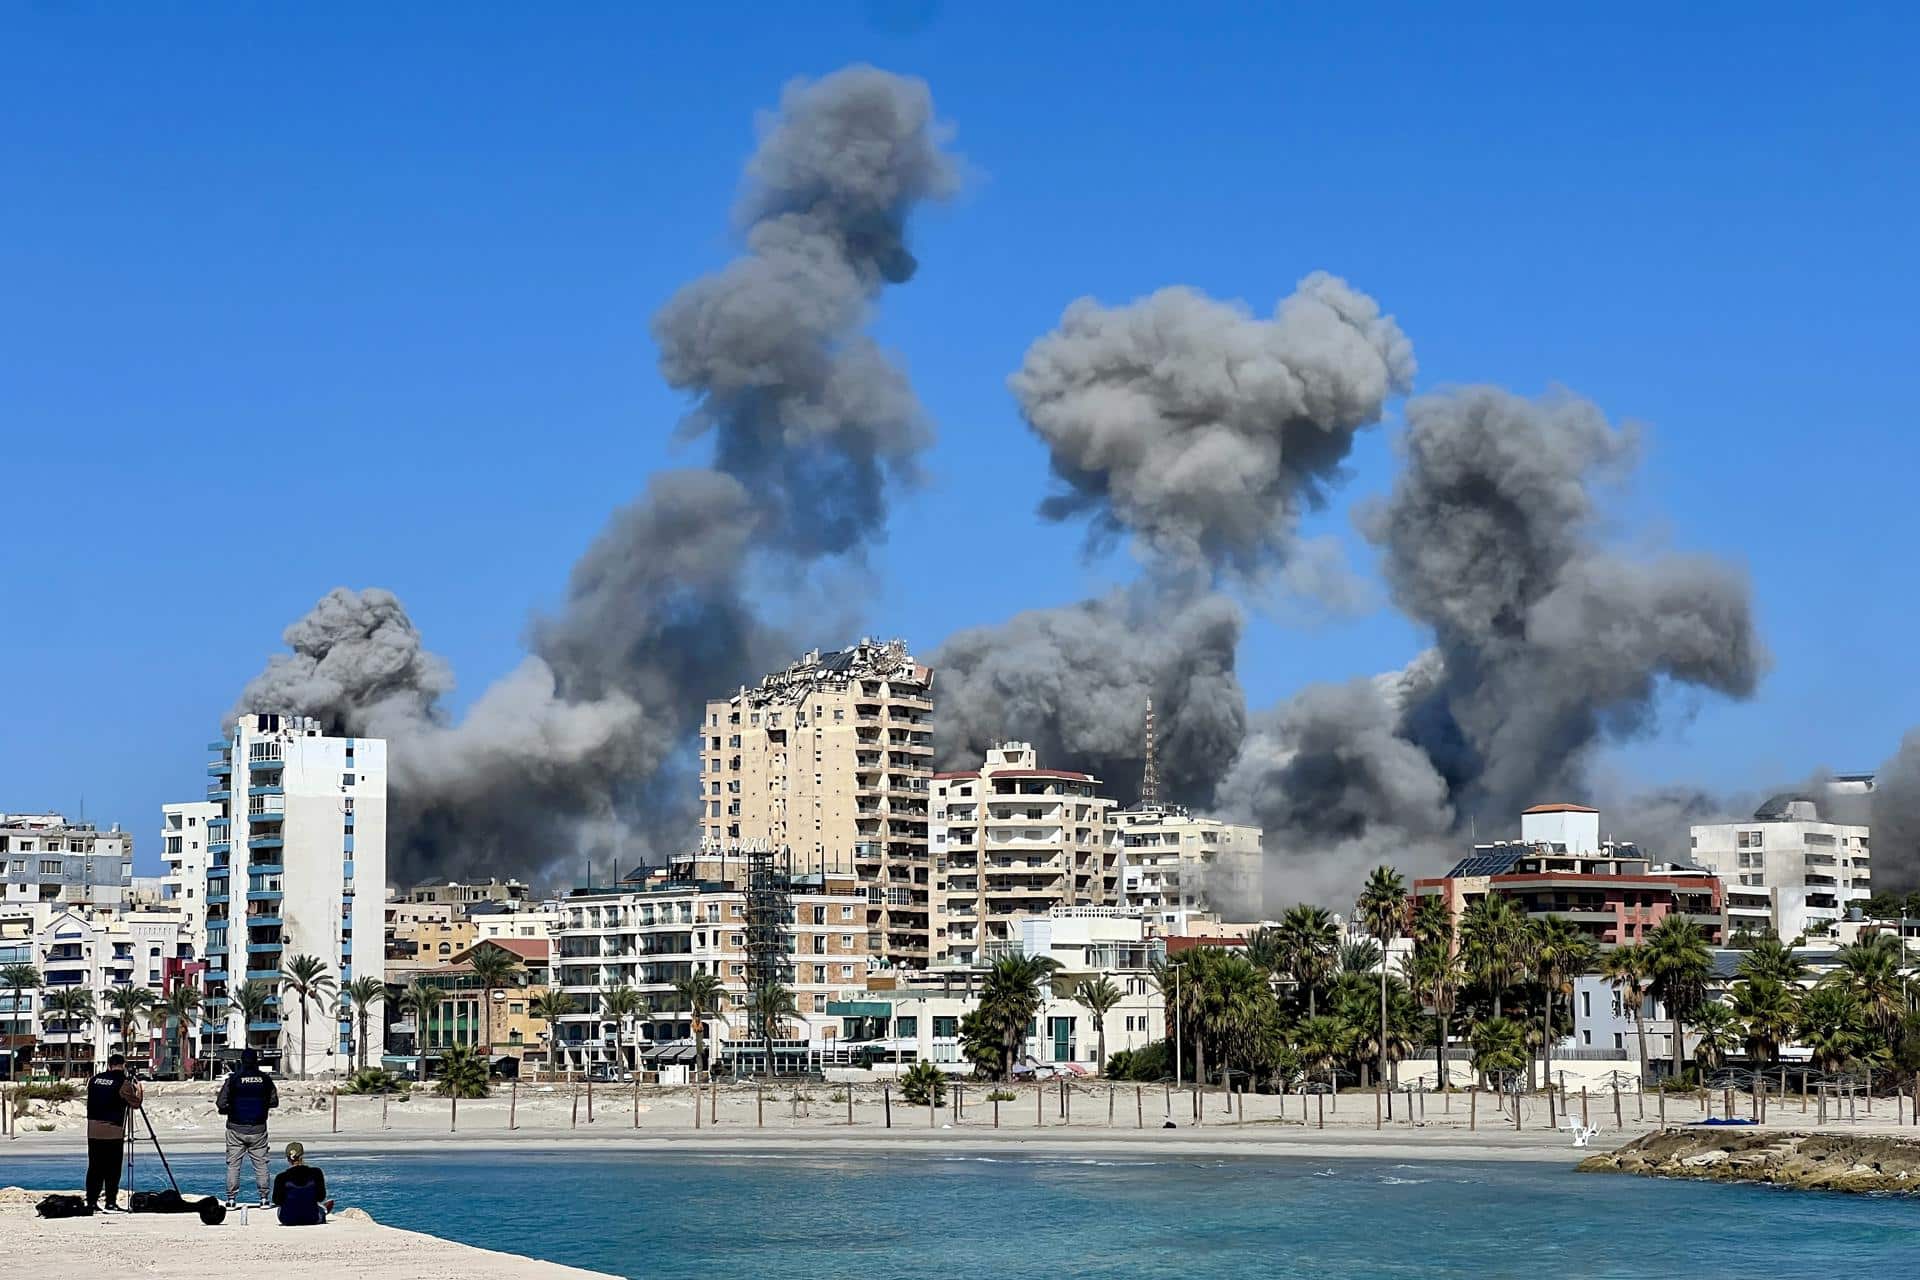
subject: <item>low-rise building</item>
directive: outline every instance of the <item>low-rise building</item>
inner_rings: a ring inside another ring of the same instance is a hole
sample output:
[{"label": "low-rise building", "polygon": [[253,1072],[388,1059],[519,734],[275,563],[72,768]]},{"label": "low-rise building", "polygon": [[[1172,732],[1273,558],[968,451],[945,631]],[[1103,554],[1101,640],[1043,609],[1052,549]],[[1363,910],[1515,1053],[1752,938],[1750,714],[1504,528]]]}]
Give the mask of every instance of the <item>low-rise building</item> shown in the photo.
[{"label": "low-rise building", "polygon": [[1785,940],[1821,936],[1872,896],[1870,829],[1867,825],[1830,820],[1825,808],[1858,807],[1871,788],[1871,778],[1854,775],[1833,780],[1823,792],[1786,794],[1770,798],[1748,822],[1695,825],[1691,830],[1691,858],[1720,876],[1726,884],[1728,921],[1731,931],[1756,936],[1768,933]]},{"label": "low-rise building", "polygon": [[405,901],[414,904],[443,904],[463,908],[484,903],[516,906],[527,903],[531,896],[528,886],[514,879],[505,880],[492,879],[485,882],[466,883],[456,880],[436,881],[415,886],[403,895]]},{"label": "low-rise building", "polygon": [[0,814],[0,898],[7,903],[42,903],[64,907],[117,907],[123,903],[132,885],[133,837],[115,826],[105,832],[88,823],[71,821],[58,814]]},{"label": "low-rise building", "polygon": [[1262,831],[1259,827],[1193,815],[1180,807],[1155,805],[1114,811],[1108,819],[1121,845],[1124,902],[1176,929],[1186,917],[1199,913],[1224,913],[1239,919],[1260,914],[1264,902]]}]

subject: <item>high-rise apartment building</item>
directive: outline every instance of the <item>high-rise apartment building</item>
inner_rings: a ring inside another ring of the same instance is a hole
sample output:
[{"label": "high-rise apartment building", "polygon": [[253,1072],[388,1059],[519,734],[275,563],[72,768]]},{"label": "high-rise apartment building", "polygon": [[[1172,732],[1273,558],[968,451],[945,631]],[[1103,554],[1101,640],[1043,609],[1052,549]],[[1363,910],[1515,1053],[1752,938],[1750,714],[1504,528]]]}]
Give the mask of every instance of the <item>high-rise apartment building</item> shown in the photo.
[{"label": "high-rise apartment building", "polygon": [[1165,929],[1179,931],[1188,917],[1207,912],[1238,921],[1263,918],[1263,883],[1262,828],[1190,814],[1177,806],[1145,805],[1112,813],[1109,821],[1122,847],[1124,900]]},{"label": "high-rise apartment building", "polygon": [[789,850],[796,873],[854,873],[867,894],[867,951],[896,966],[925,967],[933,956],[928,823],[932,750],[932,670],[916,661],[903,642],[863,642],[825,655],[816,650],[784,670],[708,705],[699,746],[703,837],[708,848],[757,842],[774,851]]},{"label": "high-rise apartment building", "polygon": [[1691,829],[1691,857],[1720,876],[1726,887],[1728,930],[1758,935],[1770,932],[1784,940],[1824,934],[1853,907],[1872,897],[1870,828],[1863,824],[1832,821],[1843,809],[1864,810],[1872,779],[1856,775],[1833,779],[1822,794],[1793,794],[1773,797],[1746,822],[1695,825]]},{"label": "high-rise apartment building", "polygon": [[162,878],[161,903],[182,915],[184,936],[196,958],[204,957],[206,945],[206,881],[210,858],[208,850],[210,823],[221,814],[221,806],[215,801],[196,801],[162,805],[162,857],[166,872]]},{"label": "high-rise apartment building", "polygon": [[[385,977],[383,901],[386,875],[386,744],[383,740],[326,736],[313,719],[267,713],[241,715],[228,740],[211,743],[207,800],[221,809],[209,822],[206,892],[206,985],[213,1045],[236,1049],[248,1044],[277,1057],[284,1071],[346,1068],[354,1023],[349,1015],[320,1000],[309,1006],[306,1061],[301,1063],[300,1011],[280,986],[281,971],[296,955],[316,956],[342,988],[359,975]],[[273,1003],[243,1025],[234,994],[249,980],[270,987]],[[369,1061],[380,1058],[380,1019],[371,1019]]]},{"label": "high-rise apartment building", "polygon": [[1119,851],[1109,836],[1108,815],[1115,801],[1098,794],[1099,780],[1088,774],[1040,767],[1035,748],[1022,741],[992,746],[980,770],[937,774],[933,781],[932,839],[936,861],[936,961],[976,965],[1018,947],[1021,921],[1046,916],[1056,908],[1108,905],[1119,901]]},{"label": "high-rise apartment building", "polygon": [[132,883],[132,836],[116,827],[104,832],[85,822],[71,822],[58,814],[0,814],[0,878],[6,904],[45,904],[51,907],[118,907],[125,902]]}]

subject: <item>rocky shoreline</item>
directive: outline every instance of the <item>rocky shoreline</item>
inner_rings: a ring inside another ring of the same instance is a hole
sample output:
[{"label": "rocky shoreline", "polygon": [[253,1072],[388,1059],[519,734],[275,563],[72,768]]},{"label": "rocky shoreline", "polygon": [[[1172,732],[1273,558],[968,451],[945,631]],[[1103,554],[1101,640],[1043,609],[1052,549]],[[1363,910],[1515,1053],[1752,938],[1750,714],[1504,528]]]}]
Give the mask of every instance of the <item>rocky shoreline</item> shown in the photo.
[{"label": "rocky shoreline", "polygon": [[1803,1189],[1867,1193],[1920,1193],[1920,1141],[1897,1137],[1749,1130],[1687,1128],[1665,1130],[1644,1136],[1611,1153],[1591,1156],[1579,1164],[1578,1171],[1777,1185]]}]

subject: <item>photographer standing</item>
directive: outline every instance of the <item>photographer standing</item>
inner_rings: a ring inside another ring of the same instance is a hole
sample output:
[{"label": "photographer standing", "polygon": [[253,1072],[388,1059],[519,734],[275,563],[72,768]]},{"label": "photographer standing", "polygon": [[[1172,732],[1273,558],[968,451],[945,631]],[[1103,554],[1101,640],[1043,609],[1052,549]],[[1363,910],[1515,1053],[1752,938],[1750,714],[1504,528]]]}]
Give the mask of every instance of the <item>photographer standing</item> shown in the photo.
[{"label": "photographer standing", "polygon": [[[88,1164],[85,1189],[86,1201],[90,1212],[122,1212],[117,1202],[126,1130],[127,1108],[142,1106],[143,1090],[126,1072],[124,1055],[115,1052],[108,1059],[107,1069],[90,1077],[87,1089],[87,1134]],[[106,1204],[100,1203],[103,1192]]]}]

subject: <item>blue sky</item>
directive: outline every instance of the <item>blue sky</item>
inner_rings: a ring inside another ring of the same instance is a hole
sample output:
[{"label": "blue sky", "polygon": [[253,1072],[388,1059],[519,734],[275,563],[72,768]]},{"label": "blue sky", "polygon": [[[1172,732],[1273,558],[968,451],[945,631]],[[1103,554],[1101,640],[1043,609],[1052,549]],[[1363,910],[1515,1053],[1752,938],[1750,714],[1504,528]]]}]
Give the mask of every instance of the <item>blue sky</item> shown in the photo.
[{"label": "blue sky", "polygon": [[[1920,716],[1911,669],[1917,447],[1911,431],[1920,98],[1909,62],[1916,29],[1896,11],[1728,6],[1539,24],[1531,7],[1461,19],[1432,6],[1002,5],[826,1],[816,6],[327,6],[10,5],[0,19],[0,580],[9,602],[0,635],[0,809],[60,808],[132,827],[152,867],[158,804],[200,791],[204,742],[286,625],[332,585],[392,587],[472,696],[516,661],[530,612],[553,603],[580,548],[655,467],[705,459],[668,438],[683,404],[656,377],[647,320],[678,284],[728,258],[727,213],[753,124],[786,79],[862,60],[926,77],[974,172],[965,194],[916,225],[920,277],[887,297],[877,331],[905,360],[941,431],[926,488],[901,502],[876,565],[871,627],[929,649],[956,627],[1082,596],[1126,567],[1078,561],[1079,529],[1042,526],[1030,513],[1048,487],[1043,453],[1017,420],[1003,379],[1075,296],[1120,301],[1177,282],[1267,308],[1311,269],[1342,273],[1397,316],[1417,347],[1420,388],[1490,380],[1530,394],[1564,384],[1648,430],[1646,463],[1609,512],[1622,543],[1710,551],[1747,566],[1774,668],[1750,704],[1670,699],[1655,736],[1609,753],[1607,768],[1627,779],[1756,786],[1815,767],[1872,768]],[[1251,626],[1241,668],[1255,706],[1298,686],[1398,666],[1422,639],[1386,609],[1334,620],[1281,607]],[[1363,440],[1339,503],[1311,521],[1369,566],[1348,506],[1390,485],[1392,421]],[[980,549],[1012,538],[1034,547],[1019,573]]]}]

